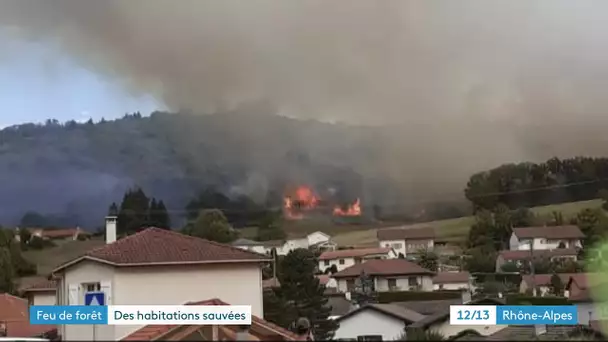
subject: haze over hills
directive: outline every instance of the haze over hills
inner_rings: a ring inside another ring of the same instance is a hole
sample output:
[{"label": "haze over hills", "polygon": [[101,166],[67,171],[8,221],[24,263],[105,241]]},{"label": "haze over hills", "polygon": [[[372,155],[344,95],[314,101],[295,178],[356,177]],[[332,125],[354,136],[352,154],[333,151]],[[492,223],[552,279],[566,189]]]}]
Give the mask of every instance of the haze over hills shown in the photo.
[{"label": "haze over hills", "polygon": [[318,189],[332,188],[345,201],[361,196],[370,205],[399,205],[397,188],[381,173],[383,161],[378,159],[383,133],[379,128],[361,127],[298,120],[268,115],[232,113],[206,116],[178,115],[156,112],[147,118],[135,113],[115,121],[82,123],[70,122],[63,124],[49,120],[46,125],[25,124],[0,130],[0,181],[4,188],[0,195],[0,222],[16,223],[25,212],[30,210],[45,214],[66,215],[83,226],[97,227],[111,201],[119,201],[127,187],[142,186],[148,193],[165,201],[174,216],[179,216],[186,202],[199,190],[212,187],[230,195],[245,194],[262,203],[280,206],[285,187],[306,183]]}]

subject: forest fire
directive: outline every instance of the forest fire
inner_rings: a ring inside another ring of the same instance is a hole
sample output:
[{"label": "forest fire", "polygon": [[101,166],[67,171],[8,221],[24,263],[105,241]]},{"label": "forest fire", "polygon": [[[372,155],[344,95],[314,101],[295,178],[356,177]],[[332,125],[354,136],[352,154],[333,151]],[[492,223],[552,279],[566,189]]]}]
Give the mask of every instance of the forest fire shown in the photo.
[{"label": "forest fire", "polygon": [[338,206],[334,207],[333,211],[333,215],[338,216],[360,216],[361,212],[360,199],[357,199],[353,204],[349,205],[348,205],[346,209],[344,209],[340,206]]},{"label": "forest fire", "polygon": [[320,196],[307,186],[298,186],[291,194],[284,197],[284,204],[283,206],[285,217],[292,220],[299,220],[304,218],[305,214],[310,212],[323,213],[326,215],[341,216],[360,216],[362,213],[359,198],[353,203],[345,207],[340,205],[336,205],[332,207],[326,205],[326,201],[321,200]]}]

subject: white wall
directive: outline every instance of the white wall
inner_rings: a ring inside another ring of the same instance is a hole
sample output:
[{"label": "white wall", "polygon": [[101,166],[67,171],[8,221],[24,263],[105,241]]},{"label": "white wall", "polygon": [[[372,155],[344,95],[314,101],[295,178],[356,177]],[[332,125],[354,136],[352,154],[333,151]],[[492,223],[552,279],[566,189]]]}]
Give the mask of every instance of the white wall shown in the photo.
[{"label": "white wall", "polygon": [[511,250],[530,250],[530,245],[532,240],[535,250],[548,250],[555,249],[559,248],[560,243],[564,242],[565,248],[569,248],[582,247],[581,241],[578,239],[564,239],[548,240],[544,238],[524,239],[519,240],[513,232],[509,242]]},{"label": "white wall", "polygon": [[265,246],[257,245],[250,245],[246,246],[234,246],[240,249],[254,252],[262,254],[270,254],[271,248],[266,248]]},{"label": "white wall", "polygon": [[433,290],[453,290],[466,289],[470,289],[471,285],[467,282],[464,282],[460,283],[451,283],[437,284],[433,284]]},{"label": "white wall", "polygon": [[[335,264],[338,272],[343,270],[356,264],[354,258],[339,258],[341,259],[324,260],[320,260],[319,263],[319,270],[324,273],[326,269],[333,267],[331,266]],[[340,260],[342,260],[343,264],[340,263]]]},{"label": "white wall", "polygon": [[[115,303],[126,305],[158,304],[163,305],[177,305],[194,301],[199,301],[216,298],[233,305],[252,305],[252,315],[263,317],[262,280],[261,264],[243,264],[203,265],[158,267],[118,268],[115,277]],[[138,326],[116,326],[116,332],[114,340],[122,338],[141,327]]]},{"label": "white wall", "polygon": [[306,246],[306,247],[314,245],[318,243],[325,242],[329,241],[330,240],[329,236],[321,232],[316,232],[312,233],[307,236],[307,240],[308,246]]},{"label": "white wall", "polygon": [[393,248],[395,252],[397,255],[400,253],[406,256],[407,252],[406,254],[405,240],[383,240],[379,241],[379,247],[382,248]]},{"label": "white wall", "polygon": [[347,338],[356,338],[361,335],[382,335],[384,341],[392,341],[399,337],[404,331],[405,326],[404,322],[395,318],[377,312],[369,309],[366,309],[340,321],[338,330],[335,333],[334,339]]},{"label": "white wall", "polygon": [[57,296],[55,292],[47,291],[33,291],[28,294],[28,297],[32,298],[31,305],[57,305]]},{"label": "white wall", "polygon": [[[85,260],[68,268],[66,273],[63,274],[63,279],[58,286],[58,290],[62,294],[58,297],[60,305],[69,305],[69,285],[80,285],[84,283],[103,282],[114,282],[114,269],[110,266]],[[105,325],[99,325],[94,327],[93,325],[62,325],[59,329],[63,340],[71,341],[72,340],[92,340],[94,333],[96,340],[116,340],[115,335],[115,326]],[[79,287],[78,296],[78,305],[84,305],[84,291],[82,287]],[[95,334],[92,330],[95,329]]]},{"label": "white wall", "polygon": [[590,320],[605,320],[608,316],[608,312],[602,312],[602,308],[606,309],[605,305],[601,304],[587,303],[576,303],[578,315],[579,324],[584,325],[588,324]]},{"label": "white wall", "polygon": [[497,332],[508,326],[504,325],[490,325],[486,326],[464,325],[450,325],[448,320],[432,325],[427,330],[435,331],[443,335],[446,339],[457,334],[462,331],[470,329],[474,330],[484,336],[488,336]]},{"label": "white wall", "polygon": [[[420,291],[432,291],[433,287],[432,278],[429,276],[419,276],[411,276],[416,278],[417,282],[421,285]],[[375,290],[381,292],[387,292],[391,290],[388,284],[388,278],[384,278],[374,277],[374,282]],[[404,276],[402,277],[389,277],[392,279],[396,279],[396,283],[397,291],[409,291],[409,277]],[[341,278],[337,279],[338,291],[343,292],[348,292],[347,283],[347,279]]]}]

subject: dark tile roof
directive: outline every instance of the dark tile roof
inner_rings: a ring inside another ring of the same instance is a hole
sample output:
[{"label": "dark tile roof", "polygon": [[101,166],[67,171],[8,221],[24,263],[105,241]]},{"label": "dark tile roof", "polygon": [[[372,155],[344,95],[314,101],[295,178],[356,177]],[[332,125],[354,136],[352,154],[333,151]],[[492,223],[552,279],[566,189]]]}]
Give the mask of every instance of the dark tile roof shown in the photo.
[{"label": "dark tile roof", "polygon": [[439,272],[433,279],[433,284],[459,283],[468,283],[470,280],[470,272]]},{"label": "dark tile roof", "polygon": [[84,259],[93,260],[119,266],[160,265],[247,262],[261,262],[271,260],[268,256],[248,251],[235,247],[159,228],[148,228],[142,231],[85,253],[85,255],[62,265],[55,270],[55,272]]},{"label": "dark tile roof", "polygon": [[513,228],[513,233],[520,239],[536,238],[559,239],[578,239],[586,237],[582,232],[577,226],[571,225],[565,226],[534,227],[517,228]]},{"label": "dark tile roof", "polygon": [[330,316],[341,316],[345,315],[351,311],[352,307],[351,302],[346,299],[343,295],[329,295],[328,298],[328,303],[331,307],[331,311]]},{"label": "dark tile roof", "polygon": [[544,257],[569,256],[577,256],[579,252],[575,249],[555,249],[553,250],[534,250],[533,252],[529,250],[508,250],[500,251],[499,254],[504,260],[524,260],[531,259],[533,255],[535,258]]},{"label": "dark tile roof", "polygon": [[[147,341],[168,340],[168,335],[177,330],[183,330],[184,327],[189,328],[181,332],[179,337],[171,336],[171,341],[187,341],[185,339],[202,327],[200,326],[172,325],[147,325],[124,337],[121,341]],[[297,335],[283,328],[256,316],[252,316],[252,324],[249,332],[256,338],[259,339],[269,336],[277,336],[288,341],[293,341],[297,339]],[[211,300],[189,303],[185,305],[230,305],[218,299],[211,299]],[[228,340],[234,340],[234,330],[236,326],[233,325],[229,326],[219,326],[225,330],[225,333]]]},{"label": "dark tile roof", "polygon": [[430,239],[434,239],[436,235],[433,227],[429,227],[423,228],[410,228],[404,227],[402,228],[393,228],[379,229],[377,232],[377,239],[381,241],[389,240]]},{"label": "dark tile roof", "polygon": [[350,317],[366,310],[373,310],[398,319],[403,321],[409,324],[419,321],[425,318],[425,316],[401,306],[390,304],[371,304],[359,308],[348,313],[338,318],[337,321],[339,322]]},{"label": "dark tile roof", "polygon": [[25,293],[30,292],[55,292],[56,290],[57,285],[56,281],[46,279],[41,281],[30,286],[23,290]]},{"label": "dark tile roof", "polygon": [[350,249],[331,251],[324,252],[319,256],[319,260],[330,260],[342,258],[348,258],[363,257],[373,255],[388,254],[391,250],[391,248],[361,248],[357,249]]},{"label": "dark tile roof", "polygon": [[374,259],[362,263],[356,264],[332,275],[335,278],[360,276],[359,275],[363,272],[371,276],[407,275],[421,274],[434,275],[434,272],[423,268],[415,263],[402,259]]},{"label": "dark tile roof", "polygon": [[450,305],[461,305],[463,299],[457,298],[455,299],[434,300],[416,301],[397,302],[393,302],[390,304],[398,305],[414,311],[426,316],[433,315],[437,313],[442,312],[449,311]]},{"label": "dark tile roof", "polygon": [[[535,331],[535,326],[520,326],[513,325],[503,328],[505,329],[500,330],[493,334],[486,337],[486,341],[528,341],[535,340],[537,337]],[[543,340],[555,340],[559,338],[565,338],[580,328],[576,325],[545,325],[546,332],[537,335]]]}]

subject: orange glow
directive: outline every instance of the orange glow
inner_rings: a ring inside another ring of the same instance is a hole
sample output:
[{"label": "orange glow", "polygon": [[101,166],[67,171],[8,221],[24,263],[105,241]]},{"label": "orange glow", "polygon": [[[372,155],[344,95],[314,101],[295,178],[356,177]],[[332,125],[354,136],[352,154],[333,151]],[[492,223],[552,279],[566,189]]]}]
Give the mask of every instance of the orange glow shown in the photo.
[{"label": "orange glow", "polygon": [[339,206],[334,207],[333,211],[333,215],[338,216],[360,216],[361,214],[360,199],[358,199],[351,205],[350,205],[345,209],[344,209]]},{"label": "orange glow", "polygon": [[285,217],[289,219],[295,220],[302,219],[303,217],[302,211],[305,211],[314,209],[318,206],[319,199],[314,193],[311,189],[305,186],[300,186],[296,188],[293,197],[287,195],[284,199],[284,209]]}]

